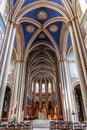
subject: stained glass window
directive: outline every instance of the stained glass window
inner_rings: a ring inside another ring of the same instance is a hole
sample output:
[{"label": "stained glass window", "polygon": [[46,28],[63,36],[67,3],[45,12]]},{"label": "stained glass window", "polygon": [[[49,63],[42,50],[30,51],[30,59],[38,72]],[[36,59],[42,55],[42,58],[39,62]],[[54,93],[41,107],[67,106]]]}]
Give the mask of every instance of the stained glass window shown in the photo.
[{"label": "stained glass window", "polygon": [[43,83],[42,86],[42,93],[45,93],[45,83]]},{"label": "stained glass window", "polygon": [[50,81],[48,84],[48,93],[51,93],[52,91],[52,87]]},{"label": "stained glass window", "polygon": [[39,93],[39,83],[36,83],[35,90],[36,93]]}]

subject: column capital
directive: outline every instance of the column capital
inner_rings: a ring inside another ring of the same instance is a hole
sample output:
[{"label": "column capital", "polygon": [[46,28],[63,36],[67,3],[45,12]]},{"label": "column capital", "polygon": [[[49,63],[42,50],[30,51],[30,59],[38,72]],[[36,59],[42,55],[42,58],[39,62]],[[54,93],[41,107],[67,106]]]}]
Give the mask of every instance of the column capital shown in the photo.
[{"label": "column capital", "polygon": [[17,60],[16,63],[20,62],[21,63],[26,63],[26,61],[22,60]]},{"label": "column capital", "polygon": [[14,24],[14,26],[18,26],[18,23],[17,23],[11,19],[8,19],[9,22]]},{"label": "column capital", "polygon": [[75,16],[71,18],[67,23],[67,25],[71,25],[73,21],[74,21],[79,17]]},{"label": "column capital", "polygon": [[64,61],[68,62],[70,61],[66,58],[62,58],[57,61],[59,62],[64,62]]}]

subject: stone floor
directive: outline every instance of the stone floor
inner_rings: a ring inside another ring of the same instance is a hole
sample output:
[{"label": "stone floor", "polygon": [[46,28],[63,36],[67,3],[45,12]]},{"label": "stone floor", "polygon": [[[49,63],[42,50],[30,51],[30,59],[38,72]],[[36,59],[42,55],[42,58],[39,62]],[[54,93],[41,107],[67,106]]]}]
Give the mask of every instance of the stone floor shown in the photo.
[{"label": "stone floor", "polygon": [[33,130],[51,130],[48,128],[33,128]]}]

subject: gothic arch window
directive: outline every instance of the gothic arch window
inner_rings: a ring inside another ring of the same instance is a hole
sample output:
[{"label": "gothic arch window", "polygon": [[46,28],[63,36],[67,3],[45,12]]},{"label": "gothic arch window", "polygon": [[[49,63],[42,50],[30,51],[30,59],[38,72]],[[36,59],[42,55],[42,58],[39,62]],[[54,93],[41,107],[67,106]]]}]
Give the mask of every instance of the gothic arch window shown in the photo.
[{"label": "gothic arch window", "polygon": [[34,82],[32,82],[32,94],[34,91]]},{"label": "gothic arch window", "polygon": [[42,93],[45,93],[45,83],[42,83]]},{"label": "gothic arch window", "polygon": [[35,92],[38,93],[39,93],[39,83],[36,83],[35,88]]},{"label": "gothic arch window", "polygon": [[52,91],[52,86],[50,81],[48,84],[48,93],[51,93]]},{"label": "gothic arch window", "polygon": [[78,78],[78,74],[76,65],[75,61],[75,57],[74,54],[73,49],[71,49],[68,56],[67,57],[69,62],[69,66],[71,78]]}]

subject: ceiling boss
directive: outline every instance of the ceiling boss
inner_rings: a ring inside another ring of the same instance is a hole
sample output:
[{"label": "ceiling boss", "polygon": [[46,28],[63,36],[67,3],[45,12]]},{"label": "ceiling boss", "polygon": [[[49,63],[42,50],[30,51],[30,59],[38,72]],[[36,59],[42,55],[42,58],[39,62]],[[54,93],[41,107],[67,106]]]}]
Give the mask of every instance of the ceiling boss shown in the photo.
[{"label": "ceiling boss", "polygon": [[46,12],[42,10],[43,11],[38,12],[37,17],[39,20],[46,20],[48,16]]}]

